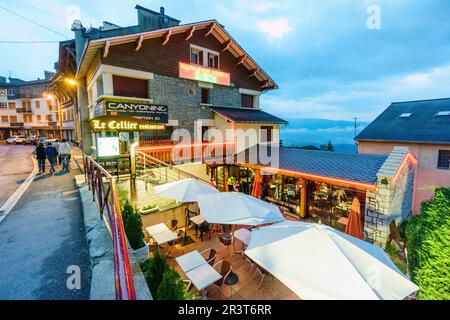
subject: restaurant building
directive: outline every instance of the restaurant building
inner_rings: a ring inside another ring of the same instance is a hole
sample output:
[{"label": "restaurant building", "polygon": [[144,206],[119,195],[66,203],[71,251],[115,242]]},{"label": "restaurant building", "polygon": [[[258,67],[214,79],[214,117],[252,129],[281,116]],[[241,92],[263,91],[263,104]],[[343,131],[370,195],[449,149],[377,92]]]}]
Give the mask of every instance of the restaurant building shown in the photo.
[{"label": "restaurant building", "polygon": [[355,138],[358,143],[358,149],[360,153],[373,154],[390,154],[395,146],[406,146],[419,158],[414,182],[413,203],[413,214],[420,214],[421,203],[432,198],[436,186],[450,187],[450,98],[442,99],[402,102],[393,103],[386,110]]},{"label": "restaurant building", "polygon": [[[138,144],[139,149],[155,154],[154,150],[162,150],[173,145],[172,136],[175,130],[180,129],[189,134],[191,143],[208,144],[211,139],[207,133],[210,128],[221,132],[225,139],[219,142],[230,148],[233,154],[260,142],[279,142],[279,127],[287,122],[260,110],[261,94],[279,87],[268,75],[216,20],[211,20],[186,24],[166,15],[163,7],[157,12],[136,5],[138,26],[121,27],[109,22],[98,28],[85,29],[79,21],[75,21],[72,28],[75,34],[73,55],[67,55],[70,64],[76,64],[77,104],[82,148],[85,153],[101,156],[113,152],[102,148],[118,150],[120,155],[127,156],[131,145]],[[240,140],[237,129],[253,129],[256,133],[252,140]],[[113,142],[116,137],[119,141]]]},{"label": "restaurant building", "polygon": [[45,78],[32,81],[25,81],[20,79],[0,77],[0,141],[14,135],[27,135],[44,136],[50,138],[59,138],[61,135],[61,125],[58,104],[54,96],[50,95],[48,89],[53,73],[49,72],[45,72]]},{"label": "restaurant building", "polygon": [[[260,198],[277,205],[280,209],[293,218],[324,223],[344,232],[354,197],[358,199],[361,207],[361,223],[364,227],[365,239],[384,248],[391,234],[392,223],[399,224],[411,213],[411,205],[414,171],[417,161],[411,151],[404,147],[395,147],[389,155],[348,154],[280,147],[262,148],[258,145],[238,154],[234,165],[210,165],[211,174],[222,191],[226,191],[228,178],[240,181],[240,191],[251,195],[255,186],[255,176],[260,176]],[[266,158],[274,159],[267,163]]]}]

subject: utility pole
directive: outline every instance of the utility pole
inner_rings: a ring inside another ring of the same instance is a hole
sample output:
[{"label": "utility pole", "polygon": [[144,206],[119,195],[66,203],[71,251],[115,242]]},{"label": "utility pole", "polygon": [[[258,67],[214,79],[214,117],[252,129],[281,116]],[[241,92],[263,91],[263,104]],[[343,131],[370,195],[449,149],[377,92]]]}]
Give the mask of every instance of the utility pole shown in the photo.
[{"label": "utility pole", "polygon": [[357,122],[358,118],[356,116],[354,119],[354,139],[356,138],[357,132]]}]

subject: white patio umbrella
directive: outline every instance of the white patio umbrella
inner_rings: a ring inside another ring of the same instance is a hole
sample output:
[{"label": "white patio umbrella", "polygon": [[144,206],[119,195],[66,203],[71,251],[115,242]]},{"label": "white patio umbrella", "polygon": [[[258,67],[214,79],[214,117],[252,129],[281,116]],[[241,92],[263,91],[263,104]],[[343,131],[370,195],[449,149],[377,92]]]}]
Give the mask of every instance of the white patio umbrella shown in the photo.
[{"label": "white patio umbrella", "polygon": [[202,215],[208,223],[236,225],[245,225],[256,226],[269,223],[279,222],[285,220],[278,207],[251,196],[237,192],[225,192],[215,194],[201,195],[196,198]]},{"label": "white patio umbrella", "polygon": [[253,230],[250,244],[245,251],[246,255],[281,281],[302,299],[331,300],[353,299],[358,300],[377,300],[381,299],[392,300],[402,299],[419,289],[416,285],[407,279],[388,257],[382,249],[369,243],[345,234],[327,226],[302,222],[286,221],[284,222]]},{"label": "white patio umbrella", "polygon": [[155,187],[154,186],[155,194],[160,196],[177,200],[177,201],[185,203],[196,202],[198,195],[212,194],[219,193],[219,191],[207,184],[191,178],[160,185]]}]

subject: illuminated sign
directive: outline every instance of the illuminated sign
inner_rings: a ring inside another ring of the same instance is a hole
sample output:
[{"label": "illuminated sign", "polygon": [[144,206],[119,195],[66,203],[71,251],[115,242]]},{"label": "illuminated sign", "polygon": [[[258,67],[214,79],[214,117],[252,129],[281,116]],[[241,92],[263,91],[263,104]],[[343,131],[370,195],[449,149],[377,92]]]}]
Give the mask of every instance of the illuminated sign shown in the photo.
[{"label": "illuminated sign", "polygon": [[207,68],[199,66],[179,62],[179,77],[187,79],[194,80],[216,84],[230,86],[230,74],[223,72],[219,70]]},{"label": "illuminated sign", "polygon": [[119,145],[119,138],[117,137],[100,137],[98,138],[97,139],[97,144],[98,156],[100,157],[104,157],[117,156],[120,154]]},{"label": "illuminated sign", "polygon": [[127,116],[137,116],[147,118],[145,119],[152,122],[163,123],[168,123],[168,106],[155,104],[145,103],[126,102],[118,101],[112,101],[106,100],[104,105],[108,114],[112,115]]},{"label": "illuminated sign", "polygon": [[143,131],[164,130],[165,126],[161,124],[156,124],[143,119],[139,119],[131,117],[117,116],[102,116],[90,120],[90,124],[91,130],[99,132],[100,131],[117,131],[122,132],[139,131]]}]

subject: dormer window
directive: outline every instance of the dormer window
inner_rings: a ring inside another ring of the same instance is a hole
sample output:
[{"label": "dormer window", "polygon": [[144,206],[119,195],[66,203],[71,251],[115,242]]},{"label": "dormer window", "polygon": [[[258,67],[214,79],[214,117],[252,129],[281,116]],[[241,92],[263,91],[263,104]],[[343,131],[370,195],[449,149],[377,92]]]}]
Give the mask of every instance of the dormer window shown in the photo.
[{"label": "dormer window", "polygon": [[439,111],[436,115],[436,117],[449,116],[450,116],[450,111],[441,111],[440,113]]},{"label": "dormer window", "polygon": [[410,118],[412,115],[412,113],[404,113],[400,115],[399,118],[404,118],[402,119],[406,118]]},{"label": "dormer window", "polygon": [[192,64],[200,65],[206,67],[217,69],[219,69],[219,53],[205,48],[194,45],[191,45],[190,52],[190,60]]}]

